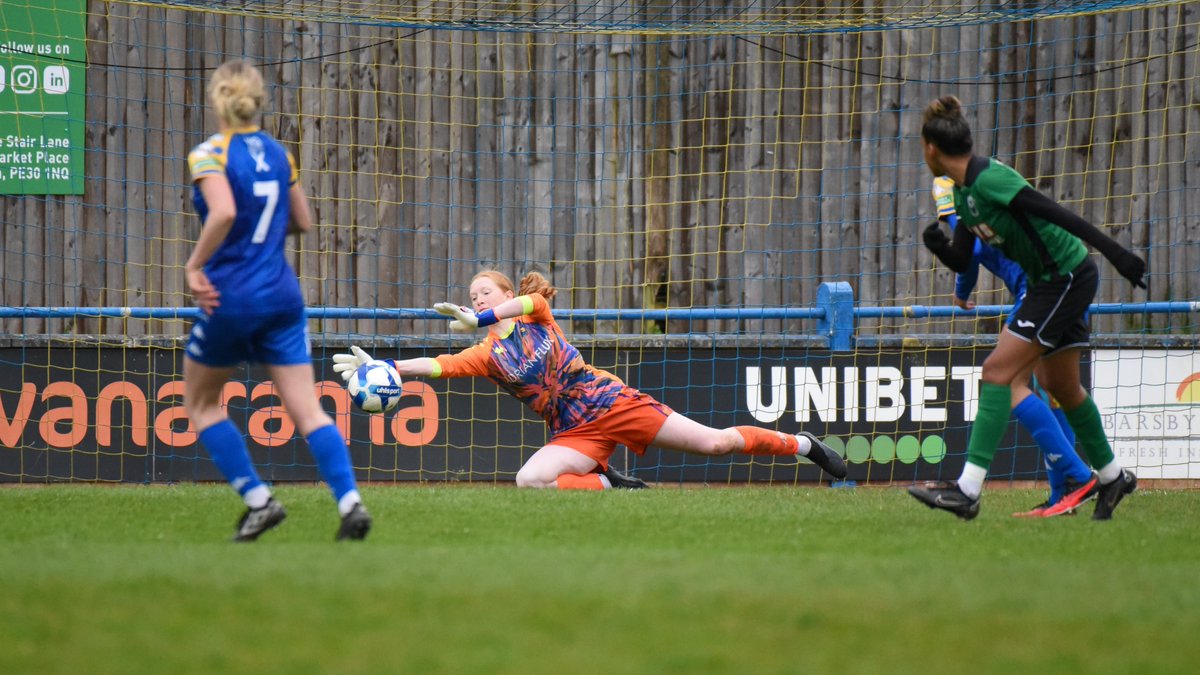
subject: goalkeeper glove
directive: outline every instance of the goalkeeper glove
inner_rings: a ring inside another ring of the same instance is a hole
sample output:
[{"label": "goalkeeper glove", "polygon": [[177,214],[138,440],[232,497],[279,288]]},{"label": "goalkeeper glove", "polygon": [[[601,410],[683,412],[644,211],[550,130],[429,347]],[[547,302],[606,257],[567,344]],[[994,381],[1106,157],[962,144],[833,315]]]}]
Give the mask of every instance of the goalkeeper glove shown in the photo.
[{"label": "goalkeeper glove", "polygon": [[340,353],[334,354],[332,358],[334,362],[333,370],[341,375],[343,380],[348,382],[355,371],[361,366],[374,359],[355,344],[350,347],[352,354]]},{"label": "goalkeeper glove", "polygon": [[933,184],[932,193],[936,208],[938,218],[941,220],[947,220],[956,214],[953,192],[953,180],[947,177],[943,176],[934,179]]},{"label": "goalkeeper glove", "polygon": [[452,303],[443,302],[434,304],[433,309],[443,315],[453,317],[454,320],[450,322],[449,327],[453,332],[471,332],[479,327],[479,320],[475,312],[468,308],[456,305]]}]

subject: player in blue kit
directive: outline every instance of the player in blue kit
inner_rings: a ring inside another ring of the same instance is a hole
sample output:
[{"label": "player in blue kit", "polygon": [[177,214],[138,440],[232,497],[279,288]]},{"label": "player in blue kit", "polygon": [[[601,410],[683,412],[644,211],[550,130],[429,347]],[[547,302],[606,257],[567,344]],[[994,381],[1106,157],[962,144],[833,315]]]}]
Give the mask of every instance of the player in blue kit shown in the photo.
[{"label": "player in blue kit", "polygon": [[[1094,497],[1096,476],[1075,451],[1075,435],[1061,408],[1049,406],[1051,398],[1039,385],[1033,374],[1040,370],[1040,363],[1037,368],[1030,366],[1014,380],[1012,385],[1013,415],[1026,428],[1042,450],[1050,488],[1048,499],[1029,510],[1012,514],[1018,517],[1049,517],[1072,513],[1083,503]],[[979,266],[985,268],[1001,279],[1014,298],[1014,305],[1009,315],[1009,323],[1017,314],[1027,290],[1026,275],[1019,265],[1006,257],[996,249],[976,239],[971,257],[966,269],[956,275],[954,305],[964,309],[973,309],[975,304],[969,300],[978,280]],[[957,225],[952,179],[942,176],[934,179],[933,192],[938,219],[947,223],[953,232]]]},{"label": "player in blue kit", "polygon": [[191,150],[188,160],[194,187],[193,203],[204,224],[201,235],[185,268],[188,287],[202,313],[193,325],[184,358],[185,408],[201,442],[227,480],[248,506],[237,527],[234,541],[252,541],[284,520],[287,513],[255,471],[243,437],[220,404],[224,385],[243,362],[264,363],[284,407],[307,442],[322,476],[333,492],[341,519],[337,539],[362,540],[372,524],[358,492],[345,440],[316,397],[304,302],[297,277],[284,257],[285,236],[310,230],[313,222],[291,155],[272,137],[254,126],[266,92],[259,72],[243,60],[224,63],[213,74],[208,93],[219,122],[219,132]]}]

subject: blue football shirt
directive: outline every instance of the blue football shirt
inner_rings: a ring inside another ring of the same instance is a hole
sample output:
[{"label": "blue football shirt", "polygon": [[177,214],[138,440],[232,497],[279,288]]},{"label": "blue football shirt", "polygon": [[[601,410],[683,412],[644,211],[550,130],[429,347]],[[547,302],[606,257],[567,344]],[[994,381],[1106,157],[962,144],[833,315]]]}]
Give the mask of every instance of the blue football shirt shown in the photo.
[{"label": "blue football shirt", "polygon": [[199,180],[206,176],[222,174],[227,178],[235,201],[237,215],[229,233],[205,266],[205,273],[221,295],[217,312],[221,314],[262,314],[303,306],[303,299],[297,277],[285,258],[284,249],[290,218],[289,190],[299,177],[292,156],[270,135],[255,127],[212,136],[191,151],[188,158],[193,184],[193,203],[203,223],[209,211],[199,187]]}]

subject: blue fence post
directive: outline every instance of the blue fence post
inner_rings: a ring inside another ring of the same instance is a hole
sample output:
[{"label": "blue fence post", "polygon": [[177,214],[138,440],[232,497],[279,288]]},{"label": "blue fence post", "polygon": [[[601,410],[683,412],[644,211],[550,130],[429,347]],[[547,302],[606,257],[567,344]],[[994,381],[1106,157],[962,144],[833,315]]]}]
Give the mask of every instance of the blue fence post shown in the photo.
[{"label": "blue fence post", "polygon": [[824,282],[819,285],[816,303],[817,307],[825,309],[824,317],[818,319],[818,331],[829,340],[829,350],[834,351],[851,351],[853,347],[854,323],[853,309],[854,299],[852,289],[848,282]]}]

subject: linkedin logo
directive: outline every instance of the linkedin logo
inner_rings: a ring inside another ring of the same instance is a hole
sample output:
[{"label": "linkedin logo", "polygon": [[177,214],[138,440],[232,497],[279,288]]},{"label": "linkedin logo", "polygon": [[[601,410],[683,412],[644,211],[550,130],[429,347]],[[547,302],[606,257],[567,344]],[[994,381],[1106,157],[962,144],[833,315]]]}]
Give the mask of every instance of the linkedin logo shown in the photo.
[{"label": "linkedin logo", "polygon": [[31,94],[39,92],[39,81],[41,91],[47,94],[64,94],[68,92],[70,87],[70,70],[65,66],[47,66],[39,73],[37,67],[30,65],[13,65],[6,74],[5,67],[0,66],[0,93],[10,88],[14,94]]}]

